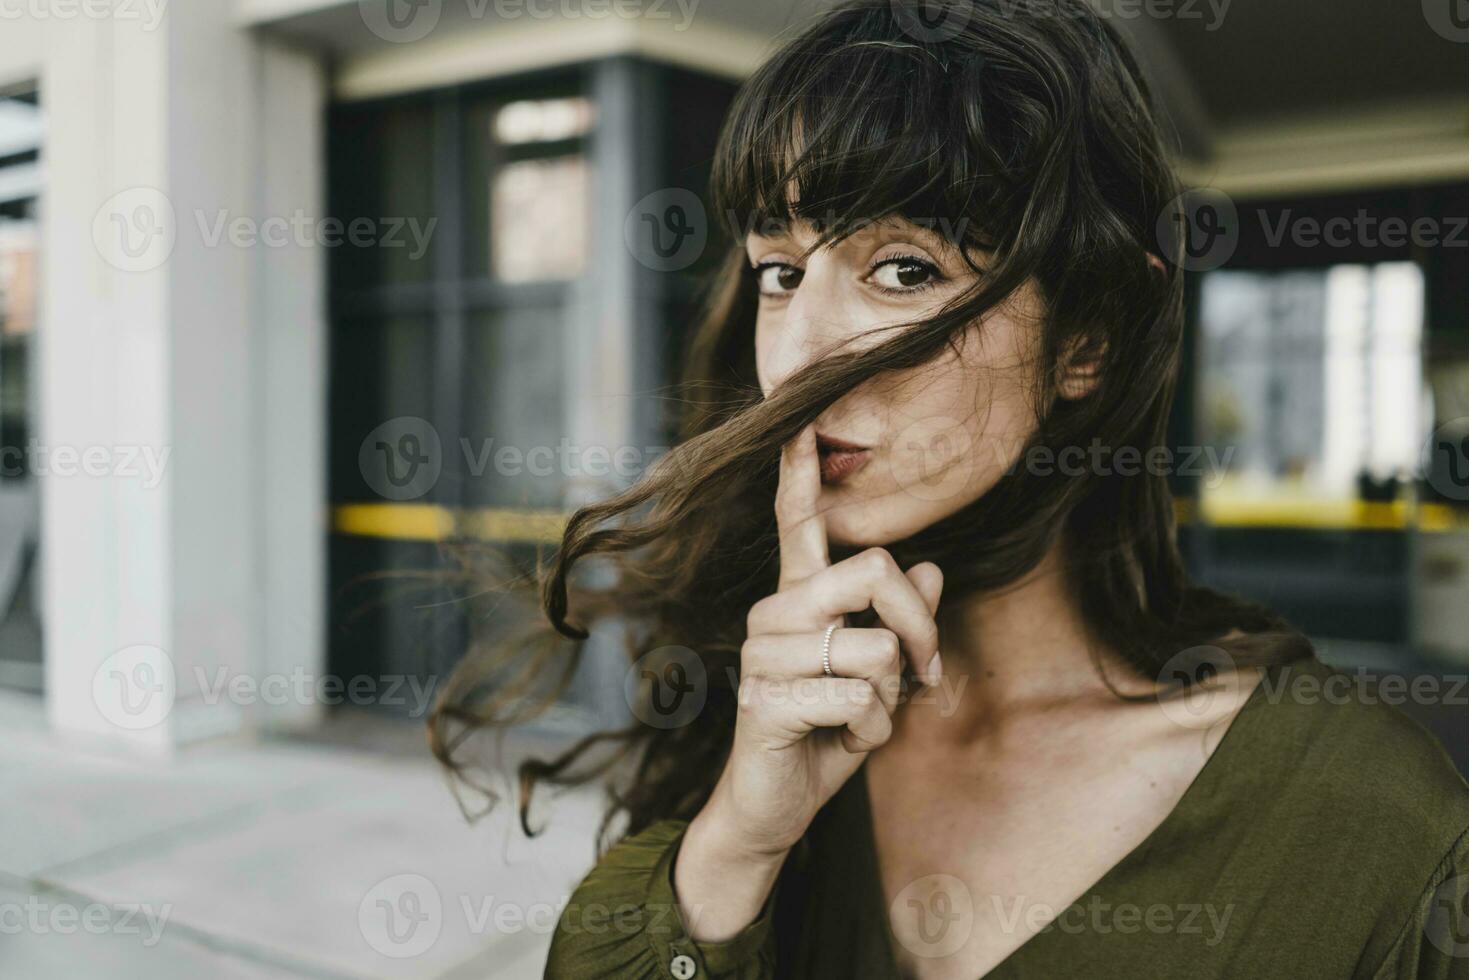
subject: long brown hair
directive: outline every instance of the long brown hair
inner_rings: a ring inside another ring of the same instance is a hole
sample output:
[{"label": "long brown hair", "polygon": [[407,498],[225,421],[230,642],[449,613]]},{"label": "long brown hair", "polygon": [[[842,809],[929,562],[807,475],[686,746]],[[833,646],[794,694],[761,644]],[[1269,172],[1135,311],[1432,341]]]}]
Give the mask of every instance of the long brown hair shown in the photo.
[{"label": "long brown hair", "polygon": [[[763,399],[752,365],[756,292],[737,244],[713,287],[690,350],[679,444],[630,490],[572,515],[559,549],[539,574],[542,637],[478,642],[444,686],[429,723],[434,753],[468,779],[457,750],[475,729],[519,724],[544,709],[573,676],[592,622],[610,614],[628,623],[630,659],[674,647],[695,651],[706,687],[704,708],[684,725],[631,727],[587,738],[554,760],[526,762],[519,771],[522,823],[536,783],[576,783],[600,777],[617,757],[634,762],[608,816],[625,811],[631,833],[661,818],[691,818],[712,792],[731,742],[740,651],[748,608],[775,588],[777,573],[773,500],[780,447],[843,394],[883,373],[923,366],[1025,283],[1033,283],[1044,303],[1041,378],[1054,379],[1063,352],[1084,351],[1098,362],[1101,381],[1087,397],[1057,401],[1050,379],[1036,393],[1041,420],[1033,447],[1103,446],[1143,453],[1162,445],[1177,378],[1183,325],[1182,274],[1176,263],[1149,263],[1160,247],[1155,227],[1179,193],[1139,65],[1111,27],[1081,0],[962,0],[926,5],[928,18],[889,0],[857,0],[829,11],[777,53],[743,86],[718,141],[712,183],[713,208],[738,244],[752,221],[809,222],[827,245],[884,216],[942,222],[966,253],[988,256],[975,287],[938,314],[863,352],[839,352],[818,361]],[[1206,645],[1226,650],[1238,666],[1310,656],[1310,644],[1268,609],[1190,583],[1177,550],[1173,503],[1165,474],[1153,470],[1125,476],[1109,467],[1066,476],[1013,467],[982,498],[889,549],[902,566],[930,559],[944,570],[944,603],[1016,582],[1060,539],[1084,615],[1096,637],[1150,679],[1181,651]]]}]

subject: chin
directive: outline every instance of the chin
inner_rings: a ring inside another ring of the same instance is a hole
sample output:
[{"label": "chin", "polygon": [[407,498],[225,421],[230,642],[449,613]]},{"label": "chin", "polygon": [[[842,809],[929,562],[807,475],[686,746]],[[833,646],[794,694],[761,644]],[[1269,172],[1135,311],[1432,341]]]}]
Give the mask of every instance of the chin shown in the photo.
[{"label": "chin", "polygon": [[886,487],[886,493],[846,483],[823,487],[820,505],[824,518],[829,545],[846,548],[885,547],[908,538],[954,514],[983,496],[994,484],[994,480],[985,480],[980,488],[963,487],[964,492],[955,492],[944,484]]},{"label": "chin", "polygon": [[847,548],[885,547],[919,532],[945,515],[926,513],[913,506],[914,500],[901,493],[875,500],[844,500],[839,497],[828,504],[825,511],[827,539],[830,545]]}]

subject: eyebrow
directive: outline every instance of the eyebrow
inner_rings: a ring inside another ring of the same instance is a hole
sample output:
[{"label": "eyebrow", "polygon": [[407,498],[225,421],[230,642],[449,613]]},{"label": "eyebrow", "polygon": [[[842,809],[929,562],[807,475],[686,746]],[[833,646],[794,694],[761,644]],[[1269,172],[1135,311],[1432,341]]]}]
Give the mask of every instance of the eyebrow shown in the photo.
[{"label": "eyebrow", "polygon": [[906,237],[913,239],[914,244],[937,253],[947,261],[956,260],[968,265],[962,241],[953,241],[947,235],[933,229],[929,224],[941,224],[958,238],[962,239],[962,231],[956,231],[940,219],[917,221],[897,214],[884,219],[864,220],[850,231],[831,241],[821,242],[821,231],[814,222],[769,216],[753,223],[746,235],[745,248],[754,238],[777,241],[791,239],[796,223],[809,228],[818,241],[810,247],[801,249],[800,261],[823,248],[834,248],[858,235],[880,235],[880,244],[888,244]]}]

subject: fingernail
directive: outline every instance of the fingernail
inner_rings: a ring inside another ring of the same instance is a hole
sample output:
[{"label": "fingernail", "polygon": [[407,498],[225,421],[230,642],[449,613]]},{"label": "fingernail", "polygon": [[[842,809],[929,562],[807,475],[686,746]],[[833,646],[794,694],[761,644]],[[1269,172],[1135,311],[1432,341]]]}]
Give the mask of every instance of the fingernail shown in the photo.
[{"label": "fingernail", "polygon": [[926,683],[929,686],[934,686],[938,684],[942,677],[942,663],[940,654],[937,650],[928,665]]}]

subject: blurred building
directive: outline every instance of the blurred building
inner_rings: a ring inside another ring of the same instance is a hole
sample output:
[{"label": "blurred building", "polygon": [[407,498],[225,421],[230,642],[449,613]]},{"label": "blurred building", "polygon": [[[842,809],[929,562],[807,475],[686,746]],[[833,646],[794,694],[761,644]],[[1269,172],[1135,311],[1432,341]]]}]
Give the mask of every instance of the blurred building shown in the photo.
[{"label": "blurred building", "polygon": [[[311,725],[332,697],[220,697],[232,678],[440,678],[463,649],[465,622],[453,605],[364,575],[438,566],[445,537],[488,539],[529,560],[574,505],[632,481],[671,439],[667,395],[701,279],[723,248],[701,200],[717,127],[738,83],[780,36],[823,4],[772,0],[193,0],[34,7],[0,24],[0,472],[0,683],[41,692],[54,728],[163,750],[210,735]],[[1181,171],[1219,194],[1183,208],[1191,249],[1191,332],[1175,430],[1179,458],[1197,461],[1177,482],[1187,555],[1202,579],[1271,601],[1326,645],[1381,662],[1420,655],[1469,661],[1469,468],[1469,319],[1469,27],[1436,6],[1345,0],[1330,7],[1292,2],[1172,6],[1173,15],[1140,16],[1137,4],[1102,4],[1137,41],[1177,131]],[[568,695],[568,726],[618,718],[620,673],[609,656]],[[173,709],[150,723],[138,692],[165,694]]]}]

